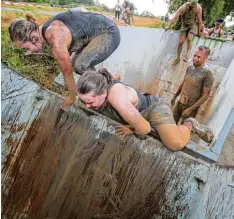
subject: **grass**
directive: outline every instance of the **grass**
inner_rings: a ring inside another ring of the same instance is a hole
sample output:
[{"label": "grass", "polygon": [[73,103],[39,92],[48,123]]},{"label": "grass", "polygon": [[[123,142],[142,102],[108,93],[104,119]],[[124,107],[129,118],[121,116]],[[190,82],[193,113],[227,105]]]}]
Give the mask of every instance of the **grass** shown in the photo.
[{"label": "grass", "polygon": [[160,24],[155,24],[148,27],[152,28],[162,28],[163,23],[158,23]]},{"label": "grass", "polygon": [[24,11],[28,11],[35,12],[39,10],[41,10],[49,12],[62,12],[67,10],[66,8],[56,7],[57,6],[51,7],[48,5],[49,6],[35,4],[31,3],[27,3],[32,5],[33,6],[27,5],[22,5],[20,4],[16,5],[6,4],[2,3],[2,7],[12,8],[16,8]]},{"label": "grass", "polygon": [[53,83],[54,78],[58,75],[59,71],[57,64],[54,60],[50,54],[48,50],[45,55],[26,55],[23,50],[18,48],[14,46],[10,40],[8,30],[6,29],[1,33],[2,45],[2,53],[1,60],[4,64],[25,76],[26,77],[32,79],[37,82],[41,85],[55,92],[59,93],[63,93],[63,89],[56,87]]},{"label": "grass", "polygon": [[[52,16],[53,12],[65,11],[65,8],[52,7],[41,5],[26,6],[18,5],[6,5],[5,6],[3,2],[2,7],[12,8],[16,10],[9,11],[3,10],[1,16],[1,21],[2,52],[1,61],[8,66],[28,78],[32,79],[41,85],[55,92],[62,94],[66,94],[62,88],[59,88],[54,85],[54,80],[60,71],[57,64],[52,57],[49,48],[47,48],[46,55],[25,55],[24,51],[18,48],[16,48],[10,40],[9,35],[7,28],[11,21],[18,17],[24,17],[27,11],[31,12],[36,16],[37,22],[41,25],[43,24]],[[134,16],[133,26],[146,27],[157,27],[161,25],[161,20],[154,18],[148,18],[138,17]],[[104,9],[97,6],[84,6],[90,11],[96,11],[100,13],[104,14]],[[117,24],[122,25],[120,21],[118,21]],[[41,13],[44,11],[49,14]]]},{"label": "grass", "polygon": [[89,11],[97,12],[102,13],[106,12],[105,11],[104,9],[98,6],[92,5],[94,6],[85,6],[85,8]]}]

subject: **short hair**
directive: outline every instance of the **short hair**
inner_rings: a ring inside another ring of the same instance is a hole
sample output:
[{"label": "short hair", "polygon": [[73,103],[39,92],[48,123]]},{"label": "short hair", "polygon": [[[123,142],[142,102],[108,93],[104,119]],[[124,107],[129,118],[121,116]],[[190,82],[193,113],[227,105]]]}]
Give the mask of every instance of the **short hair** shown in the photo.
[{"label": "short hair", "polygon": [[198,50],[203,51],[205,52],[207,56],[209,56],[211,52],[209,48],[210,47],[204,46],[200,46],[199,45]]}]

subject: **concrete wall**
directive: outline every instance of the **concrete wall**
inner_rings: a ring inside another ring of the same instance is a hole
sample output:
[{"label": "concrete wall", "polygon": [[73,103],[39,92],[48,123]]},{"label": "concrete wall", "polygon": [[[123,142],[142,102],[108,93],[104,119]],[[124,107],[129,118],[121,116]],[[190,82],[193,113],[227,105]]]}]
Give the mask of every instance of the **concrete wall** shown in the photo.
[{"label": "concrete wall", "polygon": [[[105,61],[100,66],[106,67],[111,72],[122,72],[124,82],[133,86],[144,92],[148,92],[161,95],[164,100],[169,103],[172,97],[176,91],[179,85],[183,80],[187,66],[191,64],[193,54],[197,47],[201,45],[207,45],[211,50],[211,54],[207,63],[214,73],[215,82],[212,91],[212,97],[200,108],[198,119],[203,123],[207,123],[214,131],[217,137],[227,119],[232,108],[234,108],[233,89],[232,85],[234,82],[234,53],[234,42],[224,42],[195,38],[193,42],[193,46],[188,64],[182,61],[176,66],[171,66],[176,56],[177,45],[179,36],[177,31],[170,31],[166,33],[161,29],[120,27],[121,35],[121,43],[117,50]],[[204,146],[204,142],[195,141]],[[183,48],[186,49],[186,43]]]},{"label": "concrete wall", "polygon": [[226,139],[222,148],[221,154],[219,160],[218,159],[218,164],[221,166],[226,166],[226,167],[230,166],[234,167],[234,125],[232,125],[232,127]]},{"label": "concrete wall", "polygon": [[33,82],[4,67],[1,72],[2,76],[2,94],[1,98],[2,128],[2,218],[7,219],[90,219],[98,218],[129,219],[172,219],[176,218],[191,219],[229,219],[234,217],[234,192],[233,169],[219,167],[197,160],[183,152],[173,153],[167,149],[158,141],[150,137],[144,140],[140,140],[133,136],[124,141],[114,135],[114,122],[77,106],[71,107],[62,114],[59,108],[60,97],[53,93],[42,88]]}]

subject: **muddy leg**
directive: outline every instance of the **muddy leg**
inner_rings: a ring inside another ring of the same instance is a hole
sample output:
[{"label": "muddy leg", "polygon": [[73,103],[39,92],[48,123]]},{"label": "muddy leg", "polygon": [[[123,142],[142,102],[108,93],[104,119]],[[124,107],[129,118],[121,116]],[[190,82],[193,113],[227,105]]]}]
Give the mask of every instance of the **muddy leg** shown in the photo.
[{"label": "muddy leg", "polygon": [[189,33],[187,39],[187,50],[186,55],[184,61],[187,62],[191,51],[192,46],[192,42],[194,35],[191,33]]},{"label": "muddy leg", "polygon": [[176,125],[171,111],[169,106],[166,104],[160,103],[156,103],[152,105],[141,114],[149,121],[152,128],[157,131],[162,142],[167,148],[173,151],[177,151],[183,149],[188,142],[190,138],[190,134],[191,130],[186,126],[182,125],[178,126]]},{"label": "muddy leg", "polygon": [[183,110],[183,106],[178,100],[173,110],[173,116],[176,123],[177,124],[178,124],[181,118]]},{"label": "muddy leg", "polygon": [[174,60],[173,65],[175,65],[179,63],[180,61],[180,57],[184,42],[186,38],[186,36],[184,35],[180,35],[179,40],[179,44],[177,50],[177,58]]},{"label": "muddy leg", "polygon": [[96,65],[102,62],[106,59],[115,51],[118,46],[120,42],[120,36],[118,28],[114,33],[104,33],[98,36],[91,40],[88,44],[74,60],[73,58],[73,66],[77,74],[82,74],[85,70],[89,69],[93,69],[95,65]]}]

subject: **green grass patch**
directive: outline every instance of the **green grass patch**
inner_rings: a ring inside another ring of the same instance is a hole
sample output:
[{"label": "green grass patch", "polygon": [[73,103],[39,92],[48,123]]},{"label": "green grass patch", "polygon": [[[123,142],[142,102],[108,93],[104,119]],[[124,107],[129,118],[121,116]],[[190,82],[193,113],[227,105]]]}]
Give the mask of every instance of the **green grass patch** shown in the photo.
[{"label": "green grass patch", "polygon": [[3,30],[1,34],[2,40],[2,53],[1,60],[4,64],[25,76],[32,79],[41,85],[53,91],[58,93],[62,93],[64,91],[60,88],[56,87],[53,83],[54,78],[58,75],[59,69],[57,64],[51,55],[49,47],[46,50],[45,54],[41,55],[26,55],[22,49],[16,47],[10,40],[8,30]]}]

